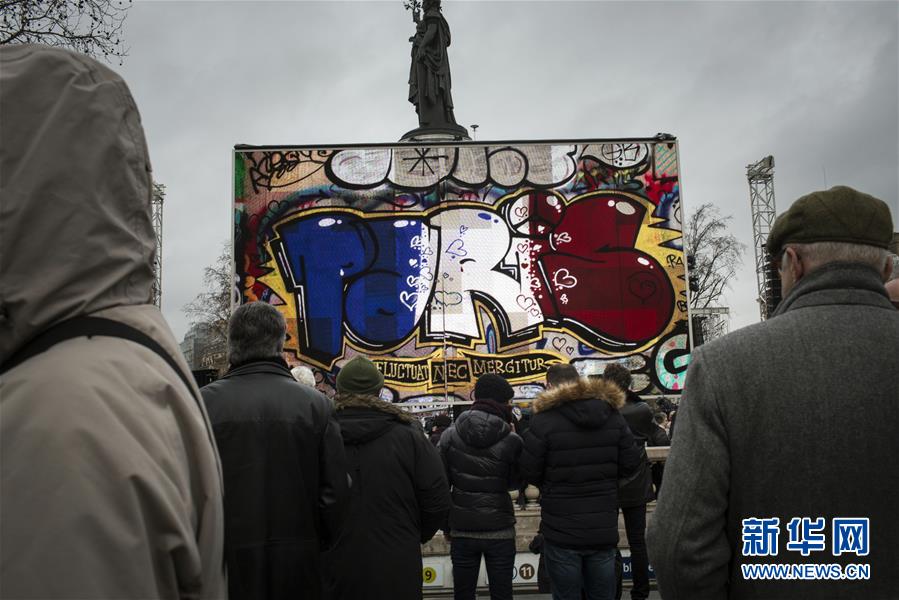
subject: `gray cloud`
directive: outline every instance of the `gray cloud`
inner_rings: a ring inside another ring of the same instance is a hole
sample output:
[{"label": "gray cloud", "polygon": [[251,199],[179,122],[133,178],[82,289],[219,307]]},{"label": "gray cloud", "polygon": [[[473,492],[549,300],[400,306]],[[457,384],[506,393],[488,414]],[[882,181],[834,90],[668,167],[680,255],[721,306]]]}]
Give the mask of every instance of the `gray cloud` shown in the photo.
[{"label": "gray cloud", "polygon": [[[744,265],[726,299],[733,312],[732,329],[758,320],[746,165],[772,153],[776,160],[775,187],[779,211],[807,191],[839,183],[853,185],[890,202],[899,230],[899,7],[892,2],[448,2],[443,9],[454,34],[450,50],[457,118],[463,124],[478,123],[480,140],[647,136],[663,130],[679,136],[685,210],[711,201],[733,217],[733,232],[748,245]],[[212,263],[231,230],[231,149],[235,143],[286,144],[390,142],[417,125],[413,107],[406,102],[411,19],[397,0],[390,2],[139,2],[131,9],[125,29],[131,52],[120,71],[129,83],[142,113],[157,180],[167,185],[164,261],[164,311],[179,338],[189,325],[180,309],[200,291],[203,267]]]}]

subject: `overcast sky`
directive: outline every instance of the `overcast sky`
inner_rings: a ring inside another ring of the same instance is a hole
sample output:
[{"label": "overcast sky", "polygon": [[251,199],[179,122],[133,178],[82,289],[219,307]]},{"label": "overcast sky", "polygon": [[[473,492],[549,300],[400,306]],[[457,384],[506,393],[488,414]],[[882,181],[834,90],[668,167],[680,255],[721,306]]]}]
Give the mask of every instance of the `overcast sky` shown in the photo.
[{"label": "overcast sky", "polygon": [[[454,36],[449,50],[457,122],[478,125],[477,140],[643,137],[666,131],[679,139],[684,211],[710,201],[733,218],[731,231],[746,244],[743,266],[724,300],[732,315],[731,330],[759,320],[746,166],[771,153],[775,158],[775,189],[779,214],[802,193],[838,184],[850,185],[886,200],[899,227],[899,2],[564,2],[478,1],[444,0],[444,12]],[[118,69],[130,85],[144,120],[156,181],[168,186],[164,212],[163,309],[179,340],[190,326],[181,308],[201,291],[203,271],[230,238],[233,146],[238,143],[298,145],[393,142],[418,124],[413,106],[407,102],[411,19],[401,0],[330,2],[136,2],[128,15],[124,33],[131,52]]]}]

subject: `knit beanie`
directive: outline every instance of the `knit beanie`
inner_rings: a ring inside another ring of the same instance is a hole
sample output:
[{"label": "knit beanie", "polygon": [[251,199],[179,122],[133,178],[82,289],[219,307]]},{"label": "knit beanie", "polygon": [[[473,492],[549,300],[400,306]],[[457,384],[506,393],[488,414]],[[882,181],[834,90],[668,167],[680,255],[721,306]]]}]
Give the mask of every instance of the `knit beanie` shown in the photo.
[{"label": "knit beanie", "polygon": [[339,372],[336,379],[337,392],[365,395],[378,395],[384,383],[383,375],[370,360],[362,356],[356,356],[344,365]]},{"label": "knit beanie", "polygon": [[503,377],[492,373],[488,373],[483,375],[477,380],[474,391],[475,398],[479,400],[484,399],[491,399],[495,401],[504,403],[510,401],[514,396],[514,392],[511,386]]}]

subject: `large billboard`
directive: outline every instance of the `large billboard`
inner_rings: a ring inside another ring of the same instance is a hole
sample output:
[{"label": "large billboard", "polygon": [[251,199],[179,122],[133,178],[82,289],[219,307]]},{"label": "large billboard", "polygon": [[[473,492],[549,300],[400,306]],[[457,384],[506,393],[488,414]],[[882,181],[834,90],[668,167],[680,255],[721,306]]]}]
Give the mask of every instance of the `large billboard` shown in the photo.
[{"label": "large billboard", "polygon": [[645,394],[680,392],[689,357],[677,145],[672,137],[646,139],[539,142],[452,142],[330,147],[239,147],[235,148],[234,237],[236,297],[240,303],[261,300],[277,306],[288,322],[286,352],[293,362],[311,365],[322,390],[331,391],[339,366],[359,352],[375,359],[395,400],[467,400],[475,378],[488,371],[504,375],[522,398],[536,395],[548,365],[560,361],[572,362],[585,375],[600,373],[609,361],[623,362],[633,373],[636,389]]}]

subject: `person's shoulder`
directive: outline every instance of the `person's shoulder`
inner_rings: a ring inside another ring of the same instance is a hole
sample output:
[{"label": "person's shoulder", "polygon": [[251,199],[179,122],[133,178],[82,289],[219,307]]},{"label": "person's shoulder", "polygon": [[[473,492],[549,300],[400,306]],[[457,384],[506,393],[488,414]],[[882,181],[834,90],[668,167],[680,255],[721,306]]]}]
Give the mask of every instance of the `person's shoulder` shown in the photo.
[{"label": "person's shoulder", "polygon": [[627,416],[622,411],[624,407],[621,409],[612,409],[609,414],[607,419],[603,425],[606,428],[615,428],[620,429],[625,428],[630,429]]},{"label": "person's shoulder", "polygon": [[422,425],[415,416],[392,404],[388,404],[387,407],[380,407],[368,408],[375,414],[387,415],[390,419],[387,421],[388,427],[388,432],[384,435],[391,435],[404,438],[411,437],[417,442],[421,439],[425,441],[429,445],[433,447]]},{"label": "person's shoulder", "polygon": [[620,413],[627,421],[634,420],[634,422],[643,421],[652,419],[652,410],[646,401],[638,397],[635,398],[637,399],[628,401],[619,409]]},{"label": "person's shoulder", "polygon": [[514,450],[521,448],[523,444],[523,439],[518,433],[514,432],[510,432],[504,439],[505,444]]},{"label": "person's shoulder", "polygon": [[761,349],[769,349],[774,340],[780,336],[786,323],[782,321],[778,323],[780,317],[763,322],[748,325],[719,338],[707,342],[693,349],[691,363],[698,360],[707,361],[712,361],[722,364],[737,362],[743,357],[751,361]]},{"label": "person's shoulder", "polygon": [[167,373],[169,365],[151,366],[135,360],[144,349],[120,339],[96,337],[88,341],[83,338],[67,340],[32,358],[4,376],[4,418],[13,413],[32,423],[47,435],[90,437],[117,439],[122,444],[126,438],[143,445],[161,439],[158,434],[167,428],[176,433],[188,421],[194,421],[199,428],[202,421],[202,413],[194,398],[174,374]]},{"label": "person's shoulder", "polygon": [[334,406],[333,401],[318,389],[300,383],[292,379],[287,380],[286,377],[283,385],[290,390],[292,397],[304,402],[312,404],[316,409],[330,412]]}]

